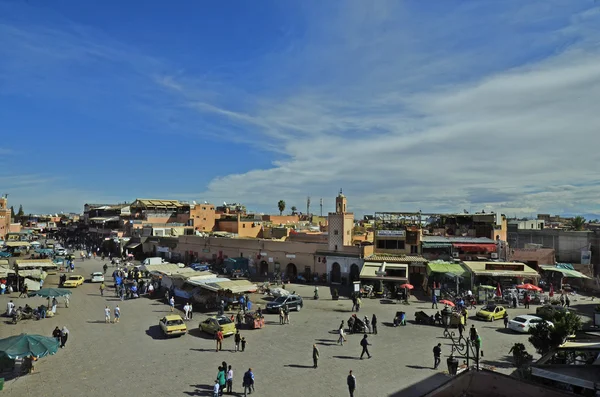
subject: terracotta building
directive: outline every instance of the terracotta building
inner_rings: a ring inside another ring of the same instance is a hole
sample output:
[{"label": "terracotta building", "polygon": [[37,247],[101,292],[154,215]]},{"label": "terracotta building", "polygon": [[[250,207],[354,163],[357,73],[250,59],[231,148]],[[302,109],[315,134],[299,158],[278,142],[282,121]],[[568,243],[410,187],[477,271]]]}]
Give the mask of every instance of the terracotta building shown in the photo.
[{"label": "terracotta building", "polygon": [[190,226],[193,226],[195,230],[202,232],[210,232],[214,230],[215,226],[216,214],[214,205],[207,203],[202,204],[192,204],[190,208],[190,212],[189,216]]},{"label": "terracotta building", "polygon": [[5,240],[7,233],[9,233],[11,224],[11,211],[8,205],[8,200],[6,196],[0,198],[0,240]]}]

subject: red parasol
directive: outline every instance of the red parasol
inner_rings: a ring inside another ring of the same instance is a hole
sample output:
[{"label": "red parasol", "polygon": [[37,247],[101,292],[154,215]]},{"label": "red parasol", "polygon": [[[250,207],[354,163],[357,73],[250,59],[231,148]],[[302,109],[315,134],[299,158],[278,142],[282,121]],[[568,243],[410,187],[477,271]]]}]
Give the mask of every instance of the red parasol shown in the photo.
[{"label": "red parasol", "polygon": [[405,288],[410,290],[414,289],[414,286],[408,283],[407,283],[400,285],[400,288]]},{"label": "red parasol", "polygon": [[553,284],[550,284],[549,297],[553,297],[554,295],[554,291]]},{"label": "red parasol", "polygon": [[517,285],[516,288],[521,289],[537,291],[542,291],[542,289],[541,288],[531,284],[527,283],[528,284]]},{"label": "red parasol", "polygon": [[439,303],[443,304],[453,307],[456,305],[451,301],[447,300],[440,300]]},{"label": "red parasol", "polygon": [[498,282],[496,290],[496,296],[498,297],[502,297],[502,292],[500,284]]}]

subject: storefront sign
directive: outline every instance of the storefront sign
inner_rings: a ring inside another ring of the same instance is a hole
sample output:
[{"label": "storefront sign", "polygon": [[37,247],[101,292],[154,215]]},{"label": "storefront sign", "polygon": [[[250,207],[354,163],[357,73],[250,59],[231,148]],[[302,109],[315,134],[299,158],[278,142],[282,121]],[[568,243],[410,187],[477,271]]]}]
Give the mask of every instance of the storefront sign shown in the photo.
[{"label": "storefront sign", "polygon": [[522,264],[508,264],[490,263],[486,263],[485,266],[485,270],[498,271],[524,271],[524,265]]},{"label": "storefront sign", "polygon": [[286,258],[292,259],[296,258],[296,255],[294,254],[286,254]]},{"label": "storefront sign", "polygon": [[267,252],[262,252],[261,251],[260,256],[266,257],[267,256]]},{"label": "storefront sign", "polygon": [[272,257],[269,257],[268,260],[269,263],[273,263],[274,261]]},{"label": "storefront sign", "polygon": [[378,230],[377,232],[377,236],[382,237],[405,237],[406,233],[405,230]]}]

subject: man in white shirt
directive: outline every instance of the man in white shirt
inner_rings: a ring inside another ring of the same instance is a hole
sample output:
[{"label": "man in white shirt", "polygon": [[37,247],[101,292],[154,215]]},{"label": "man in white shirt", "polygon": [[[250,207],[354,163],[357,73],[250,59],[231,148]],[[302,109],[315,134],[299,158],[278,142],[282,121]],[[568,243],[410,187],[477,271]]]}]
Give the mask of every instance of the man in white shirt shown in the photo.
[{"label": "man in white shirt", "polygon": [[189,320],[189,303],[186,303],[184,306],[184,320]]},{"label": "man in white shirt", "polygon": [[228,394],[232,394],[233,374],[232,366],[230,364],[226,377],[226,384],[227,386],[226,391]]},{"label": "man in white shirt", "polygon": [[12,300],[10,300],[7,304],[7,316],[12,316],[12,312],[13,312],[15,306]]},{"label": "man in white shirt", "polygon": [[215,383],[213,391],[213,397],[219,397],[219,392],[220,386],[218,380],[215,380]]},{"label": "man in white shirt", "polygon": [[105,323],[110,323],[110,317],[111,311],[109,307],[107,306],[106,306],[104,311],[105,313]]}]

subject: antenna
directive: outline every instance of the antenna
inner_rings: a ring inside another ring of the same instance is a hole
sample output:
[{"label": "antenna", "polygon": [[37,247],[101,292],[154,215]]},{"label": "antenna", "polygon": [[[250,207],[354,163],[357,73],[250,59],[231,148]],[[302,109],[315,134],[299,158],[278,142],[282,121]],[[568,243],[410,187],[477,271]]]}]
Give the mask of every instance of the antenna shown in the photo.
[{"label": "antenna", "polygon": [[320,198],[320,215],[322,218],[323,214],[323,198]]},{"label": "antenna", "polygon": [[310,208],[311,200],[310,196],[307,196],[307,209],[306,214],[309,215],[310,213]]}]

